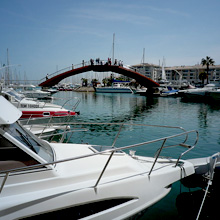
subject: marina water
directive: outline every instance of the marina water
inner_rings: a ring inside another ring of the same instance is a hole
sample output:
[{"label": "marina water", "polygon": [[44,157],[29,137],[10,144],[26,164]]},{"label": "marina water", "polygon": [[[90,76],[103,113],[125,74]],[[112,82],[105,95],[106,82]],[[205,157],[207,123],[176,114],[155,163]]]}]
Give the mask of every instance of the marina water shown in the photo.
[{"label": "marina water", "polygon": [[[220,151],[220,103],[188,102],[179,97],[148,97],[131,94],[114,94],[86,92],[58,92],[52,96],[56,97],[53,102],[61,104],[63,102],[63,98],[78,97],[81,101],[77,109],[81,113],[74,120],[81,122],[105,122],[141,124],[176,126],[180,126],[187,130],[198,130],[199,134],[199,140],[197,146],[182,159],[185,159],[210,156],[215,153]],[[148,209],[140,218],[141,220],[146,219],[181,219],[176,208],[176,198],[180,192],[189,190],[183,188],[179,182],[174,184],[170,193],[163,199]],[[144,138],[146,133],[150,130],[131,129],[130,131],[119,144],[129,145],[133,138]],[[94,130],[92,137],[105,144],[105,139],[103,139],[98,130]],[[144,156],[150,156],[148,147],[143,149],[137,150],[137,154],[141,154]],[[160,137],[163,137],[167,135],[163,130],[159,130]],[[110,129],[106,129],[109,137],[114,131]],[[74,103],[74,99],[68,104],[73,105]],[[174,151],[175,156],[175,149],[171,149]],[[74,142],[76,140],[70,140]]]}]

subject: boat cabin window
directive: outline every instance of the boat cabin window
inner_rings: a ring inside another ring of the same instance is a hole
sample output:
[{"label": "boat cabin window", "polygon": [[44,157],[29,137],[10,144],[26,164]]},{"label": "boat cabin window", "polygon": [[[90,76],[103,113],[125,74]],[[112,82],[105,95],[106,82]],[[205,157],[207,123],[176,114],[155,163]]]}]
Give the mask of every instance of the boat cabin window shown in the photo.
[{"label": "boat cabin window", "polygon": [[35,136],[30,132],[26,130],[17,122],[16,123],[8,125],[3,126],[3,130],[7,132],[13,137],[23,144],[23,145],[31,150],[35,153],[37,154],[46,161],[49,162],[53,162],[54,158],[53,156],[53,152],[50,146],[47,142],[44,142]]},{"label": "boat cabin window", "polygon": [[1,135],[0,136],[0,171],[4,171],[16,168],[18,168],[33,165],[38,164],[38,162],[29,155],[16,146]]}]

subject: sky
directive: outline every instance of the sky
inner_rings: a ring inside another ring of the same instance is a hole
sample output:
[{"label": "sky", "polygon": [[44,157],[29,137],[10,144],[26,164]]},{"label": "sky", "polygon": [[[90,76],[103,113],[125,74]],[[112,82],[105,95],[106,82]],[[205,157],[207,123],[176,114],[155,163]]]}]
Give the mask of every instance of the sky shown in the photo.
[{"label": "sky", "polygon": [[161,64],[164,57],[167,66],[194,65],[200,63],[202,58],[209,56],[214,60],[216,65],[220,63],[220,0],[132,0],[113,0],[109,1],[103,0],[12,0],[0,0],[0,18],[1,22],[0,35],[0,72],[3,65],[9,63],[10,67],[10,71],[22,78],[25,74],[28,80],[38,80],[44,77],[48,73],[50,74],[60,69],[89,60],[98,58],[106,60],[108,57],[112,57],[113,49],[113,35],[115,36],[114,41],[114,57],[119,60],[123,60],[124,64],[132,65],[142,63],[144,53],[144,63]]}]

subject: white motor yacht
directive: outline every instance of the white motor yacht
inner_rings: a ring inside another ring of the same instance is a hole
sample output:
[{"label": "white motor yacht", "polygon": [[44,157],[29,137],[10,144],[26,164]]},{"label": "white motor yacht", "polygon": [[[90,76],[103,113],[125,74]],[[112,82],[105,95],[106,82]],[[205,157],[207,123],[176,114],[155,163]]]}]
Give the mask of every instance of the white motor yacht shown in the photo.
[{"label": "white motor yacht", "polygon": [[[196,131],[185,131],[171,136],[149,141],[142,143],[116,148],[113,145],[108,148],[101,146],[88,144],[60,143],[50,143],[44,140],[40,139],[24,128],[16,121],[21,117],[22,113],[2,96],[0,96],[0,105],[5,107],[0,109],[0,219],[4,220],[13,219],[23,219],[31,217],[41,218],[45,217],[50,218],[50,217],[76,219],[124,219],[134,215],[147,208],[160,200],[170,192],[172,183],[173,183],[196,172],[192,163],[181,159],[182,156],[193,148],[197,142],[198,135]],[[160,156],[162,149],[166,148],[165,144],[167,140],[182,136],[187,137],[189,133],[195,134],[195,141],[193,145],[189,145],[184,141],[179,144],[171,146],[185,147],[188,149],[183,151],[178,159],[162,158]],[[129,155],[122,150],[140,146],[153,142],[158,143],[159,147],[155,157],[138,156],[131,150]]]},{"label": "white motor yacht", "polygon": [[48,117],[52,117],[73,116],[78,114],[74,111],[78,104],[79,104],[79,100],[77,100],[76,104],[73,108],[73,110],[70,110],[66,109],[62,106],[50,103],[36,101],[36,100],[30,98],[26,98],[26,97],[16,92],[15,90],[9,88],[7,89],[2,89],[1,94],[15,106],[22,111],[22,115],[21,118],[37,118]]},{"label": "white motor yacht", "polygon": [[113,83],[112,86],[100,87],[95,87],[95,91],[98,93],[133,93],[133,91],[130,86],[126,85],[123,83]]},{"label": "white motor yacht", "polygon": [[218,84],[210,83],[206,85],[202,88],[192,88],[184,90],[180,90],[178,94],[183,97],[189,99],[202,99],[207,96],[210,92],[214,91],[219,88],[220,85]]},{"label": "white motor yacht", "polygon": [[51,93],[47,91],[43,91],[37,88],[36,86],[32,85],[28,85],[24,84],[26,85],[17,85],[16,88],[17,89],[19,90],[21,94],[22,94],[26,97],[31,98],[37,98],[42,99],[51,97]]}]

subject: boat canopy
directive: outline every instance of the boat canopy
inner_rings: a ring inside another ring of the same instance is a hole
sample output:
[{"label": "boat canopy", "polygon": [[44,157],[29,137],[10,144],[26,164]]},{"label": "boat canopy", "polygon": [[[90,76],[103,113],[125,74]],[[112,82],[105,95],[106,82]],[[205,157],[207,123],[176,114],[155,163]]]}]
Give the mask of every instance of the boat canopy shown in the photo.
[{"label": "boat canopy", "polygon": [[0,96],[0,103],[1,107],[0,116],[0,124],[13,124],[15,122],[21,117],[22,113],[22,112],[13,105],[2,96]]}]

